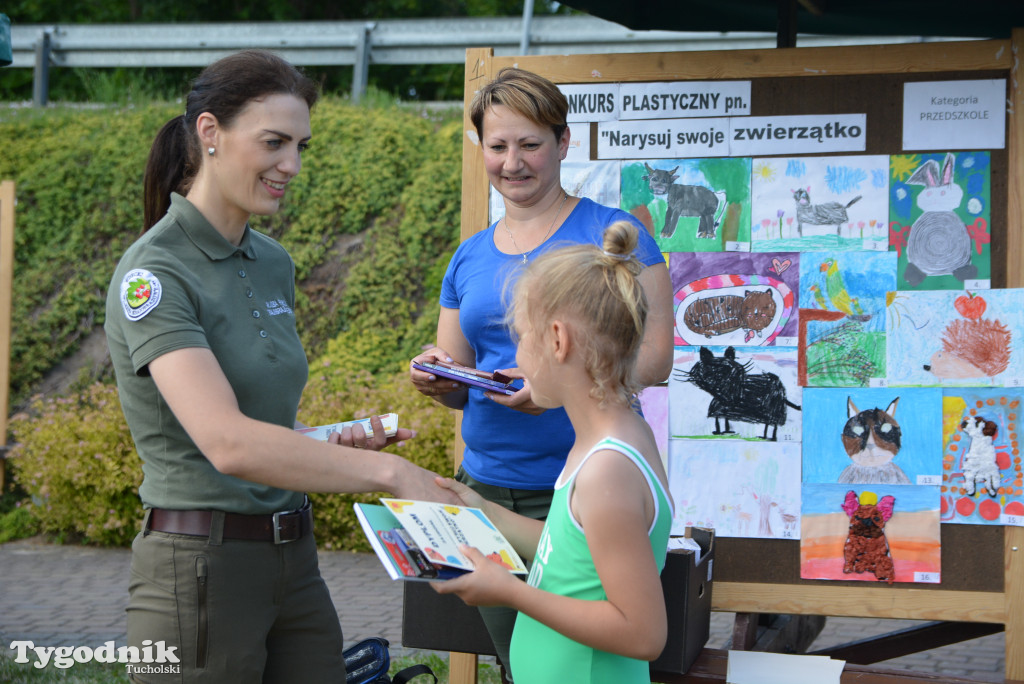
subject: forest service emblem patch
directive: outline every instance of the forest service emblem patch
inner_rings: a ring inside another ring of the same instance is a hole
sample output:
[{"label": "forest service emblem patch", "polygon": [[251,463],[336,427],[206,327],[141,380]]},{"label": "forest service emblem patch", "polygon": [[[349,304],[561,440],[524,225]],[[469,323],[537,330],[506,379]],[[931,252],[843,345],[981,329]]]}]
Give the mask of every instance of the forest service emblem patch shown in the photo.
[{"label": "forest service emblem patch", "polygon": [[126,273],[122,281],[120,290],[122,307],[127,318],[133,321],[141,319],[158,305],[161,297],[161,284],[155,275],[145,269],[134,269]]}]

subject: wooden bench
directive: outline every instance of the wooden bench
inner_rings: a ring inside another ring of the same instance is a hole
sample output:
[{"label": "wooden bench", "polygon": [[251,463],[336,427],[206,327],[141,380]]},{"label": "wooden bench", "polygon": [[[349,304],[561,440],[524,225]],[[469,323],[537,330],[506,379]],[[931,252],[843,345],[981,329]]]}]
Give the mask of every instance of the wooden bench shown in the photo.
[{"label": "wooden bench", "polygon": [[[978,681],[936,674],[885,669],[847,663],[841,676],[841,684],[978,684]],[[705,648],[686,674],[652,672],[652,681],[662,684],[705,684],[726,682],[728,651]],[[1008,680],[1004,684],[1024,684],[1019,680]]]},{"label": "wooden bench", "polygon": [[[469,607],[453,596],[436,594],[425,584],[405,583],[405,609],[403,617],[403,646],[451,653],[451,682],[476,683],[477,655],[494,655],[494,649],[477,610]],[[867,665],[858,665],[846,662],[840,684],[980,684],[976,680],[926,673],[885,669]],[[652,681],[661,684],[701,684],[722,683],[726,681],[728,654],[726,650],[704,648],[685,674],[652,670]],[[1006,680],[1004,684],[1024,684],[1021,680]],[[831,656],[844,659],[845,652],[838,651]],[[872,644],[872,648],[880,653],[879,644]]]}]

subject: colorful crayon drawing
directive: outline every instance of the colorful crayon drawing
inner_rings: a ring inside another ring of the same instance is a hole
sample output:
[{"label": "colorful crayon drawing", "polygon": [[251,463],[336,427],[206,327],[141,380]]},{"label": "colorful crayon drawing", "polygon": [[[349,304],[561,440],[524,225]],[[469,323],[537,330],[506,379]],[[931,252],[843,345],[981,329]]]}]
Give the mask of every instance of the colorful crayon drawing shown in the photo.
[{"label": "colorful crayon drawing", "polygon": [[741,440],[760,442],[799,442],[801,435],[801,390],[796,380],[796,347],[719,347],[677,347],[675,353],[674,369],[669,381],[670,433],[671,438],[705,439],[714,441]]},{"label": "colorful crayon drawing", "polygon": [[835,483],[847,485],[939,485],[941,478],[941,390],[930,388],[899,388],[816,389],[806,388],[803,393],[803,452],[802,477],[804,483]]},{"label": "colorful crayon drawing", "polygon": [[995,388],[987,389],[943,389],[943,467],[941,511],[942,523],[949,523],[1024,526],[1024,472],[1022,468],[1019,439],[1021,411],[1024,406],[1024,390]]},{"label": "colorful crayon drawing", "polygon": [[675,294],[675,345],[680,346],[695,346],[712,344],[722,346],[760,346],[777,344],[794,345],[798,331],[797,312],[797,292],[799,276],[799,253],[760,254],[728,252],[724,253],[670,253],[669,267]]},{"label": "colorful crayon drawing", "polygon": [[690,440],[670,440],[668,476],[676,513],[673,522],[673,533],[682,534],[687,526],[713,527],[717,536],[795,539],[799,537],[800,523],[799,444],[710,443]]},{"label": "colorful crayon drawing", "polygon": [[669,393],[667,385],[658,385],[644,388],[638,395],[643,416],[651,428],[663,462],[667,469],[669,430]]},{"label": "colorful crayon drawing", "polygon": [[886,293],[895,288],[896,268],[895,254],[887,252],[805,252],[800,257],[800,316],[801,384],[805,386],[826,387],[867,387],[872,379],[886,377],[886,348],[885,331]]},{"label": "colorful crayon drawing", "polygon": [[751,188],[752,200],[751,251],[852,251],[888,249],[888,157],[883,155],[860,155],[831,157],[753,158]]},{"label": "colorful crayon drawing", "polygon": [[971,288],[976,280],[987,282],[990,278],[990,156],[986,151],[930,154],[896,155],[891,157],[889,247],[898,254],[898,290]]},{"label": "colorful crayon drawing", "polygon": [[887,294],[887,377],[889,386],[1024,386],[1024,289],[999,289],[978,291],[898,291]]},{"label": "colorful crayon drawing", "polygon": [[657,160],[622,162],[620,207],[636,216],[651,231],[663,252],[714,252],[725,251],[727,243],[749,243],[750,189],[750,158],[711,158],[706,159]]},{"label": "colorful crayon drawing", "polygon": [[941,555],[938,486],[860,485],[805,483],[802,488],[800,560],[800,577],[804,579],[849,580],[892,583],[897,582],[939,583],[941,578]]}]

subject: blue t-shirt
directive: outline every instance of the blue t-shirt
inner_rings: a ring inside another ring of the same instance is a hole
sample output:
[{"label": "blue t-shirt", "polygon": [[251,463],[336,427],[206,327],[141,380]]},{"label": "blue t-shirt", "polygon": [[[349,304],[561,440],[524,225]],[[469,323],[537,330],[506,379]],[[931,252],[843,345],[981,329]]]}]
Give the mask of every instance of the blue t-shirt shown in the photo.
[{"label": "blue t-shirt", "polygon": [[[470,390],[463,413],[462,436],[466,444],[462,465],[471,477],[489,485],[519,489],[551,489],[574,441],[574,432],[564,409],[552,409],[533,416],[504,407],[490,400],[480,391]],[[500,253],[493,240],[496,223],[464,241],[453,256],[443,280],[440,301],[442,307],[458,310],[461,329],[475,354],[474,367],[489,371],[514,367],[516,347],[506,323],[505,316],[512,283],[523,264],[521,255]],[[646,266],[665,262],[656,242],[639,222],[626,212],[582,198],[559,229],[529,255],[531,259],[542,252],[568,244],[588,243],[601,244],[605,227],[618,220],[629,219],[641,229],[636,256]]]}]

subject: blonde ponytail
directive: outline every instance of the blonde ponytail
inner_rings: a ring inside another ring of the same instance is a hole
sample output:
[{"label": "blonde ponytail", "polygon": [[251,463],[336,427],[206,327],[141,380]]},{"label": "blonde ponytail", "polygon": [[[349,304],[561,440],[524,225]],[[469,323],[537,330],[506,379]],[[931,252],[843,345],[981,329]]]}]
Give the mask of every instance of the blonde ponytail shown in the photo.
[{"label": "blonde ponytail", "polygon": [[559,317],[571,319],[578,330],[576,342],[585,354],[585,365],[595,385],[590,394],[602,402],[612,399],[628,404],[641,387],[634,381],[634,369],[644,331],[648,305],[642,286],[637,277],[644,266],[633,256],[639,237],[639,228],[629,221],[614,222],[605,229],[601,247],[594,245],[574,245],[553,249],[541,255],[527,267],[515,285],[510,316],[516,319],[524,315],[534,328],[543,329],[546,322]]}]

